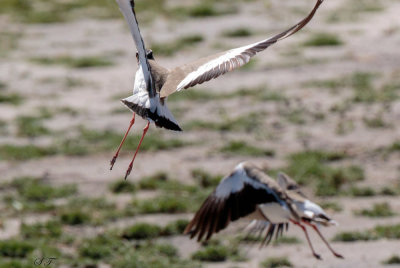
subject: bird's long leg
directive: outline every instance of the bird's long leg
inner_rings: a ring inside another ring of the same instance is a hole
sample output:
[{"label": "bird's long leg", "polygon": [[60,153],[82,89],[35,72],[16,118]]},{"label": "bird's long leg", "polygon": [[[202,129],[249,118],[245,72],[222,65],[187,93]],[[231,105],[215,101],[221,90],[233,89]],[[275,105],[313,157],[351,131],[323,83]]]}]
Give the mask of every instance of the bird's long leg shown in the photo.
[{"label": "bird's long leg", "polygon": [[132,160],[126,172],[125,179],[126,180],[130,173],[132,169],[133,164],[140,147],[145,136],[149,128],[150,124],[150,122],[149,121],[145,127],[144,127],[142,136],[136,150]]},{"label": "bird's long leg", "polygon": [[333,250],[333,249],[328,242],[323,236],[320,232],[317,226],[314,224],[307,222],[305,222],[305,223],[313,228],[317,233],[323,241],[327,246],[334,256],[338,258],[345,258],[340,254],[339,254]]},{"label": "bird's long leg", "polygon": [[110,166],[110,170],[112,170],[115,163],[118,157],[120,151],[125,141],[130,130],[135,122],[135,113],[133,113],[133,116],[130,122],[130,124],[119,146],[115,154],[110,162],[111,168]]},{"label": "bird's long leg", "polygon": [[320,260],[322,259],[319,254],[317,254],[314,250],[309,237],[306,229],[305,226],[298,222],[293,220],[289,220],[296,225],[297,225],[302,229],[305,234],[307,240],[310,248],[313,254],[316,259]]}]

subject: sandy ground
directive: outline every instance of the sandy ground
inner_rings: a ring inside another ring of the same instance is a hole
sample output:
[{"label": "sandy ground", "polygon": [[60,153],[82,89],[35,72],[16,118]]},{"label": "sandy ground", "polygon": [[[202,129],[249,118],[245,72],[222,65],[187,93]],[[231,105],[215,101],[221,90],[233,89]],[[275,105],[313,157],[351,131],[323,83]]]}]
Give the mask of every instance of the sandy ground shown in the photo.
[{"label": "sandy ground", "polygon": [[[301,86],[307,82],[326,79],[339,79],[357,72],[369,72],[378,74],[373,84],[378,86],[400,80],[400,55],[398,51],[400,44],[400,5],[399,1],[385,1],[383,11],[357,13],[357,18],[330,23],[328,19],[349,1],[325,1],[311,23],[301,32],[258,55],[252,69],[233,72],[192,90],[220,93],[234,92],[241,88],[267,86],[269,90],[280,92],[290,100],[289,105],[278,102],[261,102],[246,98],[232,98],[224,100],[201,102],[186,101],[169,103],[172,109],[181,111],[175,117],[182,125],[195,119],[215,121],[222,120],[224,112],[232,117],[251,112],[266,112],[261,133],[256,134],[194,130],[181,133],[164,132],[164,137],[175,137],[188,141],[201,141],[202,145],[197,145],[166,151],[139,153],[130,180],[135,182],[143,176],[165,171],[184,182],[190,182],[190,169],[201,168],[213,174],[225,174],[243,159],[277,168],[284,165],[289,154],[306,149],[348,151],[352,157],[339,164],[357,164],[365,170],[366,180],[359,185],[380,189],[400,179],[400,154],[395,152],[384,157],[376,150],[389,146],[400,138],[400,101],[364,103],[345,103],[353,91],[348,88],[330,89]],[[55,137],[23,138],[16,136],[14,120],[17,116],[36,113],[39,107],[68,107],[77,111],[77,115],[58,114],[44,121],[49,130],[72,133],[76,126],[83,125],[90,129],[114,129],[123,135],[131,116],[129,111],[117,113],[111,112],[122,107],[115,96],[129,96],[133,83],[133,75],[136,68],[134,45],[123,20],[81,20],[64,23],[30,25],[13,23],[3,18],[0,22],[0,28],[11,25],[10,30],[23,34],[16,47],[0,60],[0,81],[6,82],[8,91],[23,95],[25,99],[20,107],[0,103],[0,120],[7,122],[7,132],[0,137],[0,144],[26,144],[47,145]],[[291,1],[281,5],[280,1],[270,1],[267,9],[264,1],[243,3],[238,14],[188,20],[181,22],[158,17],[151,23],[143,23],[142,32],[148,44],[167,42],[192,33],[200,34],[205,38],[201,44],[178,52],[172,57],[155,57],[163,66],[172,67],[211,53],[256,41],[286,28],[304,15],[314,1]],[[107,196],[107,185],[122,177],[132,155],[126,151],[122,154],[113,171],[109,171],[108,163],[113,151],[79,157],[58,156],[22,161],[0,161],[1,180],[6,181],[22,175],[41,176],[46,173],[54,184],[77,183],[80,193],[91,196]],[[248,262],[204,264],[204,267],[258,267],[260,262],[270,256],[287,256],[296,267],[380,267],[382,261],[400,251],[400,242],[396,240],[379,240],[371,242],[333,243],[334,248],[345,256],[345,260],[335,259],[316,235],[312,234],[315,248],[324,257],[322,262],[313,259],[300,230],[292,226],[288,233],[303,240],[303,244],[274,247],[259,250],[257,245],[242,248],[247,253]],[[395,224],[400,222],[400,202],[398,197],[377,196],[370,198],[330,198],[325,200],[338,202],[344,209],[340,212],[328,211],[341,224],[337,227],[324,228],[323,232],[330,239],[339,231],[365,230],[379,224]],[[115,63],[110,67],[75,69],[59,65],[40,65],[28,60],[33,57],[54,57],[60,55],[110,55]],[[227,156],[214,150],[230,139],[242,139],[254,144],[275,150],[276,156],[271,158],[238,156]],[[388,202],[398,216],[379,219],[355,216],[352,210],[371,207],[376,202]],[[344,45],[332,47],[304,47],[299,45],[316,32],[328,32],[339,36]],[[285,120],[281,111],[298,106],[311,113],[320,112],[325,115],[324,120],[314,120],[308,117],[304,123],[294,124]],[[190,218],[190,214],[180,215],[154,215],[121,220],[111,226],[123,226],[138,221],[167,222],[177,218]],[[179,248],[181,256],[188,257],[200,246],[182,235],[168,240]],[[220,37],[223,30],[240,27],[252,29],[256,34],[243,38]],[[5,238],[18,234],[19,218],[5,219],[0,237]],[[372,117],[380,113],[390,127],[370,128],[363,123],[365,117]],[[342,120],[354,122],[351,130],[339,135],[336,130]],[[146,122],[139,118],[132,132],[139,133]],[[332,107],[338,104],[346,105],[344,113],[332,112]],[[69,78],[83,82],[71,88],[66,82]]]}]

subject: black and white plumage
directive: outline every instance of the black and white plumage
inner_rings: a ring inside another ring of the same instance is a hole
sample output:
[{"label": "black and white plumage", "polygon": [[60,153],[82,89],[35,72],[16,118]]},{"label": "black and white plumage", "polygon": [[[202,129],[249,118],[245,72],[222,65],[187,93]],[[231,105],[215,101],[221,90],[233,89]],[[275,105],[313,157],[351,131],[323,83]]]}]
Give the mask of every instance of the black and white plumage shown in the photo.
[{"label": "black and white plumage", "polygon": [[315,252],[309,239],[308,234],[303,224],[311,226],[321,237],[335,256],[342,258],[342,256],[334,251],[319,231],[317,225],[322,225],[327,226],[337,224],[325,212],[320,206],[306,198],[296,183],[286,175],[281,172],[278,176],[278,182],[272,179],[261,170],[252,164],[245,162],[238,165],[231,174],[222,180],[211,195],[206,199],[191,221],[186,228],[184,234],[190,234],[191,238],[196,237],[199,242],[204,238],[207,240],[214,234],[227,227],[231,221],[235,221],[241,218],[246,218],[252,220],[249,226],[249,230],[262,232],[265,231],[265,237],[262,244],[270,242],[276,230],[276,239],[287,227],[290,222],[302,228],[306,235],[307,240],[314,256],[320,258]]},{"label": "black and white plumage", "polygon": [[[116,0],[117,3],[129,26],[133,38],[138,51],[137,58],[139,67],[136,73],[134,85],[133,94],[122,101],[128,108],[149,122],[144,130],[143,136],[146,134],[149,124],[154,122],[156,126],[177,131],[181,131],[181,129],[167,106],[166,101],[167,97],[173,93],[203,83],[235,69],[249,62],[251,57],[279,41],[292,35],[302,29],[313,17],[319,6],[322,4],[323,0],[318,0],[310,13],[303,20],[286,30],[268,39],[242,47],[237,48],[200,59],[191,63],[169,70],[161,66],[155,61],[151,50],[146,50],[144,42],[140,32],[134,8],[135,6],[134,0]],[[127,134],[126,133],[124,139],[111,161],[111,170],[115,162],[123,142]],[[130,173],[132,162],[128,168],[126,177]],[[129,131],[134,122],[133,118],[127,132]],[[136,150],[134,158],[138,152]]]},{"label": "black and white plumage", "polygon": [[[134,9],[134,0],[116,0],[129,26],[138,51],[138,58],[139,68],[136,74],[135,84],[132,96],[123,100],[124,104],[137,113],[141,111],[139,108],[145,109],[176,124],[175,120],[172,116],[167,107],[165,101],[160,101],[175,92],[192,87],[210,80],[242,66],[250,61],[251,57],[264,50],[273,44],[294,34],[303,28],[313,17],[319,6],[322,4],[323,0],[317,0],[316,4],[310,13],[302,20],[285,31],[265,40],[241,47],[233,49],[203,58],[176,68],[169,70],[157,64],[152,54],[149,58],[138,26]],[[154,116],[153,120],[158,126],[174,130],[181,130],[178,126],[170,127],[160,122],[154,121],[158,119]],[[146,113],[142,117],[146,118]],[[128,105],[132,103],[136,105]]]}]

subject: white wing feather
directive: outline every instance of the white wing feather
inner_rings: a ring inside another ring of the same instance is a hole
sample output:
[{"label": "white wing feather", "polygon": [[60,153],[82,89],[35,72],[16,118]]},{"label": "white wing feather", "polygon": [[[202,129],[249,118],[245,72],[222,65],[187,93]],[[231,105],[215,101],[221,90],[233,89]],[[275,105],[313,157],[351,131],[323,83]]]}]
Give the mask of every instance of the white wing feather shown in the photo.
[{"label": "white wing feather", "polygon": [[139,55],[139,64],[141,65],[145,80],[147,84],[147,88],[150,88],[148,83],[152,83],[151,82],[150,68],[147,60],[146,53],[145,45],[142,38],[139,28],[134,9],[134,0],[115,0],[119,6],[120,10],[125,18],[128,24],[134,41]]}]

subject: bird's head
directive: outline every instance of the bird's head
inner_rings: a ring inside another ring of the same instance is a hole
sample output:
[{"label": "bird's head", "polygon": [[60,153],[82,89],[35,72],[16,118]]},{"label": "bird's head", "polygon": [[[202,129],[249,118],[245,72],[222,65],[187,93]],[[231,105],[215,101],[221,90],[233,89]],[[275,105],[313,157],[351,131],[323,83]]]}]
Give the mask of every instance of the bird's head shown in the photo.
[{"label": "bird's head", "polygon": [[[146,52],[146,58],[149,60],[154,60],[153,51],[151,49],[147,49]],[[139,54],[140,53],[136,52],[136,57],[138,64],[139,62]]]}]

